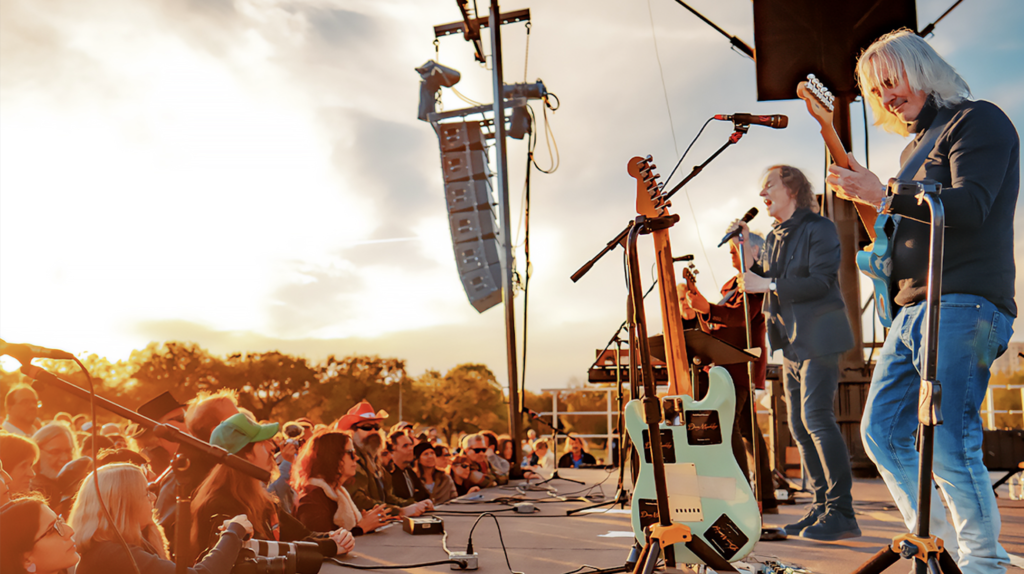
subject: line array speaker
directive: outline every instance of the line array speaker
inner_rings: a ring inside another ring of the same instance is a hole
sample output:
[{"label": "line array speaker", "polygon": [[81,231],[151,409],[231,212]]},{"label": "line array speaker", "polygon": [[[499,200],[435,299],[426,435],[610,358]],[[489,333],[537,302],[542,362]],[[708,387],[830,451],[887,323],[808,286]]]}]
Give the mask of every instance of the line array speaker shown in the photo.
[{"label": "line array speaker", "polygon": [[445,190],[445,198],[457,268],[469,301],[480,313],[502,302],[502,269],[501,265],[502,239],[493,208],[488,158],[480,122],[455,122],[437,125]]}]

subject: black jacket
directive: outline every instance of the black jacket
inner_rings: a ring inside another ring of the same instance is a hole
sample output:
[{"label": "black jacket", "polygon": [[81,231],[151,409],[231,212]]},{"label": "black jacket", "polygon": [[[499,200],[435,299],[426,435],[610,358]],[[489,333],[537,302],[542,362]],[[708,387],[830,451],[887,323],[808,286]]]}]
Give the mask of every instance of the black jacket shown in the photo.
[{"label": "black jacket", "polygon": [[781,349],[786,358],[793,361],[801,361],[826,355],[845,352],[854,346],[853,336],[838,281],[838,270],[841,259],[841,246],[834,222],[801,207],[786,221],[776,225],[767,238],[760,262],[755,263],[751,270],[761,276],[775,279],[777,289],[766,293],[763,310],[765,317],[767,335],[773,351]]},{"label": "black jacket", "polygon": [[[915,180],[929,179],[942,184],[940,198],[944,207],[946,222],[942,283],[942,293],[972,294],[984,297],[1009,316],[1016,317],[1017,311],[1014,299],[1015,274],[1013,227],[1020,177],[1020,152],[1019,137],[1008,117],[995,105],[985,101],[965,101],[953,108],[954,115],[945,126],[924,163],[915,176]],[[899,225],[894,243],[892,289],[898,289],[895,299],[898,305],[908,305],[926,298],[928,251],[928,225],[905,218]],[[935,118],[938,110],[929,101],[909,130],[917,135],[904,151],[901,160],[906,161],[913,153]],[[892,203],[891,212],[923,221],[930,221],[930,209],[911,196],[896,196]]]}]

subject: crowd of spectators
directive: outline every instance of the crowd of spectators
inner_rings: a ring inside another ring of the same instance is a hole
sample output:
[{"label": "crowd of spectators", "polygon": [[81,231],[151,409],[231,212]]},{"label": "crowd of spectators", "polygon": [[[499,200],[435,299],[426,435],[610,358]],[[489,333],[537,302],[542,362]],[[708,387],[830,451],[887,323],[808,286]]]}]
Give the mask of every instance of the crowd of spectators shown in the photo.
[{"label": "crowd of spectators", "polygon": [[[229,573],[246,539],[314,542],[325,557],[347,554],[357,545],[355,539],[406,517],[416,517],[454,499],[516,480],[549,478],[557,465],[550,441],[530,430],[517,459],[514,440],[487,430],[447,440],[437,430],[402,421],[385,430],[382,425],[389,415],[363,400],[331,425],[303,418],[283,423],[256,420],[230,391],[205,392],[183,403],[167,391],[137,408],[139,414],[221,448],[270,473],[267,483],[167,438],[167,434],[130,424],[106,423],[96,429],[86,416],[60,413],[47,421],[40,421],[41,401],[32,386],[16,386],[7,393],[0,437],[0,572],[15,574],[85,574],[133,571],[132,562],[144,573],[172,574],[174,567],[175,500],[179,487],[191,494],[191,527],[183,554],[195,574]],[[571,437],[557,467],[575,467],[597,463],[580,438]],[[188,455],[188,467],[174,471],[176,454]]]}]

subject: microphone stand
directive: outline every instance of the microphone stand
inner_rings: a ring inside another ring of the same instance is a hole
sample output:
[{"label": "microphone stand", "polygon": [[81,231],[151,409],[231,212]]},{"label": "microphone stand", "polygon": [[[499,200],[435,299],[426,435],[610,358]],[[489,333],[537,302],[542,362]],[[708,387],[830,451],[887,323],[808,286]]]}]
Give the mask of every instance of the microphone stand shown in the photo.
[{"label": "microphone stand", "polygon": [[[664,196],[666,201],[691,180],[702,172],[704,168],[720,155],[727,148],[737,143],[749,129],[749,124],[734,123],[734,131],[729,137],[726,143],[705,160],[701,165],[695,166],[687,177],[677,184]],[[575,283],[587,273],[599,259],[619,245],[625,246],[625,242],[635,222],[631,220],[626,227],[616,236],[596,255],[575,272],[570,278]]]},{"label": "microphone stand", "polygon": [[[524,406],[523,411],[531,418],[537,421],[551,429],[555,435],[562,434],[567,438],[571,438],[571,435],[562,429],[560,423],[557,428],[540,417],[538,413]],[[538,482],[537,485],[544,484],[557,480],[561,480],[574,483],[585,486],[584,482],[559,476],[557,466],[550,478]],[[551,450],[553,453],[556,445],[552,445]]]},{"label": "microphone stand", "polygon": [[[192,453],[207,457],[217,464],[224,464],[247,475],[264,482],[269,481],[271,473],[254,465],[243,458],[230,453],[224,449],[210,444],[185,433],[170,425],[162,424],[111,401],[96,395],[37,366],[26,363],[21,366],[21,372],[32,379],[49,385],[86,401],[94,400],[97,406],[129,420],[144,428],[152,430],[157,437],[177,443],[186,449],[191,449]],[[191,527],[190,492],[184,487],[181,473],[188,469],[191,463],[187,455],[180,453],[172,463],[178,481],[176,495],[175,554],[176,574],[182,574],[188,571],[188,547]]]}]

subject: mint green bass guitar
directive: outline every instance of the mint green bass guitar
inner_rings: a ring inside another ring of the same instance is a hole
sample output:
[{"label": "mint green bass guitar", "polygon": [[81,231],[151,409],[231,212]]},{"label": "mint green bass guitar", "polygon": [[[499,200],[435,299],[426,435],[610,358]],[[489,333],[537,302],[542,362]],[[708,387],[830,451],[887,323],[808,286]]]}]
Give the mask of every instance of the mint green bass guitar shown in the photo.
[{"label": "mint green bass guitar", "polygon": [[[729,563],[741,560],[751,552],[760,536],[761,516],[753,493],[734,456],[731,443],[735,412],[735,390],[731,377],[723,367],[713,367],[709,374],[709,391],[704,399],[697,401],[687,395],[662,398],[675,404],[678,418],[661,422],[660,429],[672,522],[686,525]],[[642,546],[645,540],[644,528],[659,521],[648,434],[641,401],[635,399],[628,402],[624,410],[627,431],[640,456],[640,466],[631,503],[631,521],[634,534]],[[683,543],[674,544],[675,560],[684,563],[703,563]]]}]

